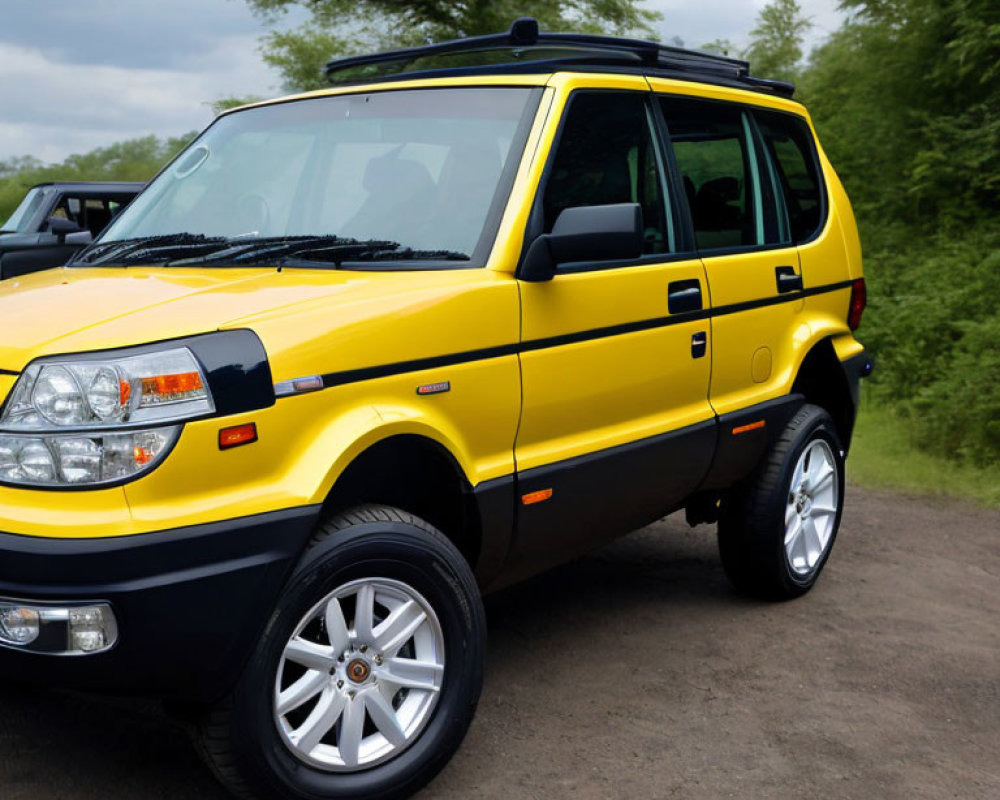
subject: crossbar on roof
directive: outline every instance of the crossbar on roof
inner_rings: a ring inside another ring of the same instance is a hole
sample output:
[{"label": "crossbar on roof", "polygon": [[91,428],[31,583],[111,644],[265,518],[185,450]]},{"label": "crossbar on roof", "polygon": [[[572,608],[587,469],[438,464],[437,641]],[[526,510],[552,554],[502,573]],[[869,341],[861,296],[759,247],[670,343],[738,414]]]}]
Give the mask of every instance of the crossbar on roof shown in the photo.
[{"label": "crossbar on roof", "polygon": [[[471,37],[418,47],[331,60],[326,66],[325,73],[332,83],[370,82],[374,80],[397,79],[406,75],[474,70],[479,71],[555,71],[562,68],[588,66],[607,68],[620,66],[652,74],[663,73],[676,77],[737,84],[749,89],[790,97],[795,93],[793,84],[751,77],[749,63],[743,60],[669,46],[650,41],[603,35],[541,32],[536,19],[525,17],[515,21],[508,32],[499,34]],[[468,64],[447,63],[464,55]]]}]

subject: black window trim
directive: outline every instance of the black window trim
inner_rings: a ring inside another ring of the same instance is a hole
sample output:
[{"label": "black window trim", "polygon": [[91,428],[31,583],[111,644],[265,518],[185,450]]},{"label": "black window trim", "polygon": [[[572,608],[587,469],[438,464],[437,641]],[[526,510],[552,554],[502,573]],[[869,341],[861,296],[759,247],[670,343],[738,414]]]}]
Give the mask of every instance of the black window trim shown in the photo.
[{"label": "black window trim", "polygon": [[[763,142],[757,130],[755,119],[748,104],[737,103],[681,94],[653,92],[658,101],[668,98],[689,102],[694,101],[724,106],[738,113],[740,133],[739,144],[743,158],[745,192],[750,193],[747,201],[756,225],[757,202],[750,183],[753,173],[752,157],[760,183],[762,207],[760,211],[762,218],[765,242],[757,244],[710,248],[698,248],[692,210],[688,204],[688,223],[696,251],[700,257],[707,257],[781,249],[787,245],[766,241],[777,222],[767,210],[767,194],[773,191],[769,179],[767,167],[763,159]],[[669,135],[669,131],[661,102],[655,102],[662,116]],[[666,145],[676,159],[673,140],[669,138]],[[679,184],[683,187],[683,177],[678,165]],[[749,128],[750,142],[745,136]],[[744,113],[748,122],[744,126]]]},{"label": "black window trim", "polygon": [[555,276],[690,261],[700,258],[693,246],[694,240],[690,225],[690,214],[685,218],[679,205],[683,192],[679,192],[674,176],[676,165],[672,151],[662,134],[662,114],[648,85],[643,88],[578,87],[572,90],[563,106],[558,127],[546,157],[546,163],[537,185],[522,243],[521,252],[514,275],[518,277],[522,263],[531,245],[538,236],[542,235],[544,226],[544,196],[572,105],[580,94],[636,94],[642,97],[651,134],[663,160],[664,172],[660,177],[667,184],[662,186],[663,194],[670,197],[670,211],[673,216],[677,250],[673,252],[644,254],[636,259],[603,260],[567,263],[559,266]]},{"label": "black window trim", "polygon": [[[793,112],[750,103],[709,98],[697,95],[659,91],[653,89],[652,94],[654,98],[673,98],[737,108],[748,113],[763,191],[769,187],[772,192],[778,191],[771,182],[769,167],[764,161],[770,155],[758,126],[757,112],[773,113],[788,117],[805,126],[809,141],[809,157],[818,179],[820,202],[820,221],[810,236],[800,241],[794,238],[788,243],[770,243],[719,248],[694,249],[699,257],[712,258],[731,255],[791,249],[801,247],[817,240],[826,228],[829,221],[829,192],[819,157],[817,144],[811,128],[804,117]],[[685,198],[684,206],[687,210],[688,225],[694,237],[693,216]],[[672,159],[676,161],[672,141],[668,137],[666,145]],[[662,105],[656,101],[655,105],[662,118]],[[664,128],[669,134],[669,129],[664,118]],[[765,232],[769,223],[765,214]]]},{"label": "black window trim", "polygon": [[[675,216],[676,252],[644,255],[636,259],[571,263],[560,266],[557,275],[688,261],[696,259],[797,249],[816,241],[828,227],[830,205],[828,185],[823,171],[815,136],[805,117],[795,112],[744,102],[717,99],[690,94],[659,91],[650,87],[633,89],[593,87],[580,87],[572,90],[563,108],[559,125],[546,158],[546,164],[538,184],[523,239],[515,277],[531,244],[542,232],[544,214],[542,208],[544,193],[572,102],[579,93],[638,93],[644,95],[654,123],[654,135],[658,136],[666,173],[666,191],[670,198],[671,211]],[[735,107],[748,113],[763,191],[769,187],[772,192],[778,189],[771,184],[770,171],[764,161],[770,154],[758,125],[757,113],[762,112],[786,116],[805,127],[809,144],[809,159],[817,177],[820,202],[819,224],[809,237],[784,243],[771,243],[707,249],[697,249],[692,213],[683,188],[683,180],[659,98],[674,98]]]},{"label": "black window trim", "polygon": [[820,206],[819,211],[819,221],[816,227],[809,236],[799,241],[793,235],[792,244],[797,247],[813,242],[820,236],[827,225],[829,209],[828,187],[819,157],[817,142],[811,127],[803,116],[786,111],[758,106],[754,106],[753,120],[755,129],[761,140],[766,157],[775,159],[774,169],[783,173],[783,169],[767,145],[759,126],[758,113],[773,114],[791,118],[801,125],[805,130],[808,141],[808,162],[816,175]]}]

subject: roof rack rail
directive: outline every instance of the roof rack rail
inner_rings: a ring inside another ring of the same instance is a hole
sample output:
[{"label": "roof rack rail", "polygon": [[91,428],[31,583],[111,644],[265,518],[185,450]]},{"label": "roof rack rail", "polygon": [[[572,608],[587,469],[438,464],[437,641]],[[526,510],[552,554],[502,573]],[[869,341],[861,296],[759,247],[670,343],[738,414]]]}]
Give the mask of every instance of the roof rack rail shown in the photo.
[{"label": "roof rack rail", "polygon": [[[650,41],[602,35],[541,32],[535,18],[523,17],[516,20],[506,33],[472,37],[423,46],[332,60],[325,66],[325,74],[332,83],[342,84],[397,79],[418,74],[463,71],[496,71],[535,72],[576,67],[626,67],[653,74],[665,74],[672,77],[736,84],[752,90],[793,97],[794,84],[750,76],[750,64],[743,60],[670,46]],[[456,63],[458,56],[466,56],[466,63]]]}]

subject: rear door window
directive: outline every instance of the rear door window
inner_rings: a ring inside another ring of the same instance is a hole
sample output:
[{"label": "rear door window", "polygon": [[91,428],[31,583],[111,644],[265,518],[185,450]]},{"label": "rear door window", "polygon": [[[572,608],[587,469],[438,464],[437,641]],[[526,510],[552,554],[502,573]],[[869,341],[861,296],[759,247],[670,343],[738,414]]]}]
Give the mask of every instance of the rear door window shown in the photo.
[{"label": "rear door window", "polygon": [[765,219],[766,205],[757,144],[749,114],[738,106],[665,96],[660,101],[690,209],[698,250],[712,250],[755,247],[769,243],[770,220]]}]

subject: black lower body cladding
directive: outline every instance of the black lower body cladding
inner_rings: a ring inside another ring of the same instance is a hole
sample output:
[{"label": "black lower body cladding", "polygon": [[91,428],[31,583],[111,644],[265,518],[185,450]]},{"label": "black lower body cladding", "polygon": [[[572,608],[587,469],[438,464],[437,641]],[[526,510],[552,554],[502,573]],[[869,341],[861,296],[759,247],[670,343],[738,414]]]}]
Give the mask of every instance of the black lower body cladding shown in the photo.
[{"label": "black lower body cladding", "polygon": [[33,654],[8,647],[0,647],[0,676],[61,687],[120,693],[137,693],[199,701],[213,700],[230,689],[257,639],[289,573],[299,557],[319,518],[320,506],[310,506],[162,532],[93,540],[47,539],[0,533],[0,597],[35,604],[106,602],[111,605],[119,624],[119,643],[106,653],[74,657]]}]

